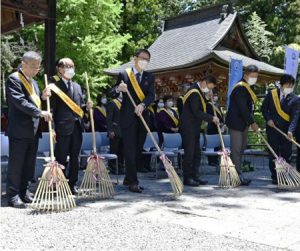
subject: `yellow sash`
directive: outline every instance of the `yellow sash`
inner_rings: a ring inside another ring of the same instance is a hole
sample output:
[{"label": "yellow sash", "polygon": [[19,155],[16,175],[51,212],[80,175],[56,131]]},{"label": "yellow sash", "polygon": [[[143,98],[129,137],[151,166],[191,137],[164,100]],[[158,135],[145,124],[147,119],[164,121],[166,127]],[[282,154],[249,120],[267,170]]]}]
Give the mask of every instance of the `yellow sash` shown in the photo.
[{"label": "yellow sash", "polygon": [[49,88],[56,93],[69,108],[79,116],[82,118],[84,113],[82,109],[67,95],[60,89],[54,84],[48,84]]},{"label": "yellow sash", "polygon": [[150,112],[154,113],[154,110],[152,106],[149,106],[148,109]]},{"label": "yellow sash", "polygon": [[106,112],[102,107],[96,106],[97,109],[101,112],[104,117],[106,117]]},{"label": "yellow sash", "polygon": [[184,105],[187,99],[188,99],[191,94],[196,93],[199,95],[202,105],[203,109],[203,110],[206,114],[206,103],[204,99],[199,90],[195,89],[193,89],[189,90],[184,96],[183,99],[183,103]]},{"label": "yellow sash", "polygon": [[177,127],[179,123],[179,122],[177,118],[171,113],[167,110],[167,109],[163,108],[159,111],[162,112],[160,111],[165,111],[172,120]]},{"label": "yellow sash", "polygon": [[239,82],[233,87],[232,91],[238,86],[242,86],[246,88],[250,95],[253,101],[253,103],[256,103],[257,101],[257,97],[256,95],[250,87],[250,85],[242,81],[240,82]]},{"label": "yellow sash", "polygon": [[278,95],[277,89],[273,89],[271,92],[274,104],[277,112],[280,116],[281,117],[288,122],[290,122],[290,116],[282,110],[280,102]]},{"label": "yellow sash", "polygon": [[115,103],[119,110],[120,110],[121,106],[121,102],[119,100],[115,99],[112,101]]},{"label": "yellow sash", "polygon": [[18,76],[28,93],[29,93],[30,97],[38,108],[41,109],[41,102],[40,97],[36,94],[35,90],[32,85],[20,72],[18,72]]},{"label": "yellow sash", "polygon": [[[221,117],[223,116],[220,110],[217,106],[214,106],[217,114],[219,114],[220,118]],[[213,106],[212,102],[208,102],[211,104],[213,110]]]},{"label": "yellow sash", "polygon": [[145,96],[141,88],[140,87],[139,83],[138,83],[134,74],[131,68],[127,68],[129,69],[126,69],[126,71],[130,80],[130,82],[131,82],[135,92],[141,102],[145,99]]}]

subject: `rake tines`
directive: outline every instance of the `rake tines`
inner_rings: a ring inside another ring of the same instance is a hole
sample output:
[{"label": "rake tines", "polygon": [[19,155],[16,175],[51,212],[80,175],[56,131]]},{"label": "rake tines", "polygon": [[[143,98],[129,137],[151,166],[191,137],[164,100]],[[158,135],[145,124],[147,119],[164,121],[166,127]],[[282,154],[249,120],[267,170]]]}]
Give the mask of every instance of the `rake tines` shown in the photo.
[{"label": "rake tines", "polygon": [[79,191],[78,195],[83,197],[92,198],[100,198],[104,199],[113,197],[115,194],[114,188],[108,172],[103,161],[99,155],[94,154],[89,157],[87,166]]},{"label": "rake tines", "polygon": [[224,188],[230,188],[239,186],[241,183],[239,176],[236,170],[235,166],[229,156],[229,154],[227,151],[223,151],[221,155],[220,168],[219,186],[223,187]]},{"label": "rake tines", "polygon": [[55,161],[50,161],[46,166],[42,176],[40,179],[39,185],[35,194],[33,201],[30,205],[31,208],[40,211],[66,211],[76,207],[75,201],[72,194],[69,186],[68,181],[65,177],[62,171],[63,166],[62,166]]},{"label": "rake tines", "polygon": [[177,174],[170,160],[163,154],[162,154],[160,158],[162,161],[166,171],[171,184],[171,186],[175,196],[178,196],[182,194],[183,190],[183,184],[181,180]]},{"label": "rake tines", "polygon": [[276,171],[277,175],[278,186],[281,188],[291,188],[300,187],[300,173],[296,171],[294,167],[293,167],[284,160],[283,158],[279,157],[275,160]]}]

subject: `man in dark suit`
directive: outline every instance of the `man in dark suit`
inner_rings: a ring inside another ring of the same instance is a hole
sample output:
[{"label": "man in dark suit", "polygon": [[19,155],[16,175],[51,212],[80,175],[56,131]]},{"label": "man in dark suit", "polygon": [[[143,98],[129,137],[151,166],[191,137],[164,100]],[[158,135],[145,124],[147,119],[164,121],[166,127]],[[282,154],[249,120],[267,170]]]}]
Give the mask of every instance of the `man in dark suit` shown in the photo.
[{"label": "man in dark suit", "polygon": [[[76,183],[78,178],[79,160],[79,156],[82,142],[83,122],[82,124],[83,110],[82,111],[83,103],[83,99],[80,85],[72,80],[75,74],[73,61],[68,58],[63,58],[57,61],[57,71],[58,75],[52,76],[51,82],[55,83],[49,86],[52,92],[51,101],[51,108],[53,111],[53,116],[56,140],[55,151],[55,157],[58,162],[59,163],[67,168],[67,157],[69,154],[69,164],[67,177],[69,180],[69,184],[72,194],[76,194],[77,192]],[[86,106],[87,110],[92,108],[92,102],[87,102]]]},{"label": "man in dark suit", "polygon": [[[25,207],[24,203],[31,203],[33,199],[28,189],[28,183],[34,175],[37,149],[38,149],[38,141],[41,134],[38,128],[41,116],[48,122],[52,118],[51,114],[46,111],[41,110],[40,92],[37,84],[33,78],[39,71],[40,67],[41,59],[40,55],[35,52],[31,51],[25,53],[22,58],[22,65],[20,69],[9,76],[6,82],[6,91],[8,107],[8,125],[7,134],[9,138],[9,155],[6,193],[7,193],[9,206],[21,208]],[[49,90],[43,90],[42,100],[51,95]]]},{"label": "man in dark suit", "polygon": [[[126,175],[123,184],[129,186],[129,191],[134,192],[141,193],[143,188],[138,185],[137,169],[142,161],[142,151],[147,132],[139,117],[143,116],[147,123],[148,122],[149,116],[149,112],[147,108],[154,100],[155,95],[154,84],[154,76],[145,70],[150,60],[151,55],[149,51],[145,49],[139,49],[134,55],[134,66],[119,74],[117,82],[112,91],[112,96],[115,98],[123,91],[123,99],[120,114],[120,122],[124,146],[124,153],[126,169]],[[137,105],[135,110],[126,92],[129,91]]]},{"label": "man in dark suit", "polygon": [[200,137],[201,125],[203,120],[207,122],[212,122],[219,125],[219,121],[218,117],[206,113],[206,102],[204,94],[208,92],[214,88],[216,84],[216,78],[212,76],[205,76],[201,81],[196,83],[192,85],[190,89],[186,94],[183,101],[183,110],[180,122],[180,133],[181,133],[184,151],[183,171],[184,179],[184,185],[191,186],[195,186],[204,185],[208,182],[200,179],[199,172],[200,162],[201,156],[200,141],[199,143]]},{"label": "man in dark suit", "polygon": [[[300,115],[299,117],[296,130],[296,136],[295,134],[296,140],[299,144],[300,142]],[[296,167],[298,172],[300,172],[300,149],[298,146],[297,148],[297,152]],[[300,94],[298,97],[298,102],[300,102]]]},{"label": "man in dark suit", "polygon": [[237,83],[234,87],[230,95],[230,102],[226,118],[226,124],[229,129],[231,146],[231,157],[237,171],[240,177],[241,181],[241,185],[249,185],[252,181],[249,179],[244,179],[241,169],[241,161],[243,153],[247,146],[247,141],[249,125],[254,131],[258,131],[258,125],[255,123],[253,114],[254,112],[254,103],[256,102],[257,98],[251,87],[256,84],[259,69],[254,65],[249,65],[246,69],[242,80]]},{"label": "man in dark suit", "polygon": [[[118,157],[118,170],[119,174],[122,174],[124,169],[123,165],[124,161],[123,148],[123,143],[120,124],[120,111],[122,103],[122,95],[118,95],[120,96],[116,99],[114,99],[107,104],[107,130],[110,142],[110,153],[112,154],[116,154]],[[115,161],[110,161],[109,164],[110,170],[114,173],[116,173],[116,168]]]},{"label": "man in dark suit", "polygon": [[[268,142],[273,149],[277,155],[282,157],[288,162],[290,162],[292,154],[292,144],[290,140],[295,133],[298,121],[299,121],[300,105],[299,98],[293,92],[295,80],[291,75],[285,74],[280,78],[280,89],[274,89],[269,92],[266,96],[263,102],[261,109],[263,115],[267,123],[266,129]],[[271,173],[272,183],[276,184],[278,183],[277,178],[274,160],[275,158],[270,151],[269,156],[269,168]],[[279,129],[289,135],[289,139],[287,139],[274,129],[274,126],[278,127]]]}]

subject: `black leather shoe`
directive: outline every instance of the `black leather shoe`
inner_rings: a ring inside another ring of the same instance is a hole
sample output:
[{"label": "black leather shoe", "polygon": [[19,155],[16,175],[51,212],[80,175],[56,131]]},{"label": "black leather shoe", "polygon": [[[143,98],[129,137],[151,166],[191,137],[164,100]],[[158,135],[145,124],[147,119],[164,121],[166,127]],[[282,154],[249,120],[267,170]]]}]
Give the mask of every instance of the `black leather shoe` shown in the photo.
[{"label": "black leather shoe", "polygon": [[209,182],[205,180],[201,180],[200,178],[195,178],[193,179],[199,183],[199,185],[207,185],[208,183]]},{"label": "black leather shoe", "polygon": [[200,185],[200,183],[194,179],[192,178],[186,178],[188,179],[184,179],[184,185],[189,186],[196,187]]},{"label": "black leather shoe", "polygon": [[72,195],[77,195],[78,194],[78,190],[76,186],[71,186],[73,187],[70,187]]},{"label": "black leather shoe", "polygon": [[16,208],[26,208],[26,206],[19,196],[20,195],[17,195],[9,199],[8,204],[8,206]]},{"label": "black leather shoe", "polygon": [[129,191],[131,192],[138,193],[142,193],[142,191],[141,187],[140,187],[137,185],[129,185]]},{"label": "black leather shoe", "polygon": [[247,179],[243,178],[242,180],[241,178],[241,186],[249,186],[251,182],[251,179]]}]

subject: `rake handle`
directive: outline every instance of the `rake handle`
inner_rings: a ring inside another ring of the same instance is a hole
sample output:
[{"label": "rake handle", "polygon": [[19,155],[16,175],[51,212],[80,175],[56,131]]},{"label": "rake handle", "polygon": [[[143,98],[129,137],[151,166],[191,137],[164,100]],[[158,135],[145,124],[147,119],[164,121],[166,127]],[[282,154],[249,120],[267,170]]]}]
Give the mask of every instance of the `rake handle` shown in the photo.
[{"label": "rake handle", "polygon": [[282,135],[286,137],[287,138],[298,147],[300,148],[300,144],[298,143],[293,139],[289,139],[287,134],[285,133],[277,127],[275,126],[274,125],[274,129]]},{"label": "rake handle", "polygon": [[[50,141],[50,157],[51,161],[54,161],[55,160],[54,153],[54,144],[53,139],[52,122],[50,121],[48,121],[48,126]],[[46,102],[47,106],[47,110],[50,114],[50,99],[47,95]],[[47,74],[44,74],[45,87],[47,88],[48,86],[48,81]]]},{"label": "rake handle", "polygon": [[[90,121],[91,122],[92,136],[93,152],[95,153],[97,152],[96,145],[95,128],[93,114],[93,109],[89,109]],[[88,76],[86,71],[84,74],[86,82],[87,93],[88,97],[88,101],[92,101],[91,100],[89,87]]]},{"label": "rake handle", "polygon": [[[220,124],[216,125],[218,130],[218,132],[220,139],[222,150],[223,151],[225,151],[225,146],[221,130],[219,125]],[[215,104],[214,106],[213,101],[211,98],[211,102],[213,110],[214,116],[217,116],[216,111]]]},{"label": "rake handle", "polygon": [[260,135],[260,136],[270,151],[277,160],[278,158],[278,156],[267,141],[264,137],[260,131],[259,129],[257,133]]},{"label": "rake handle", "polygon": [[[146,129],[150,136],[156,148],[160,155],[164,154],[163,153],[157,143],[150,129],[147,124],[142,115],[139,116],[139,117],[141,120]],[[127,90],[126,92],[134,107],[135,109],[137,106],[130,93],[128,89]]]}]

